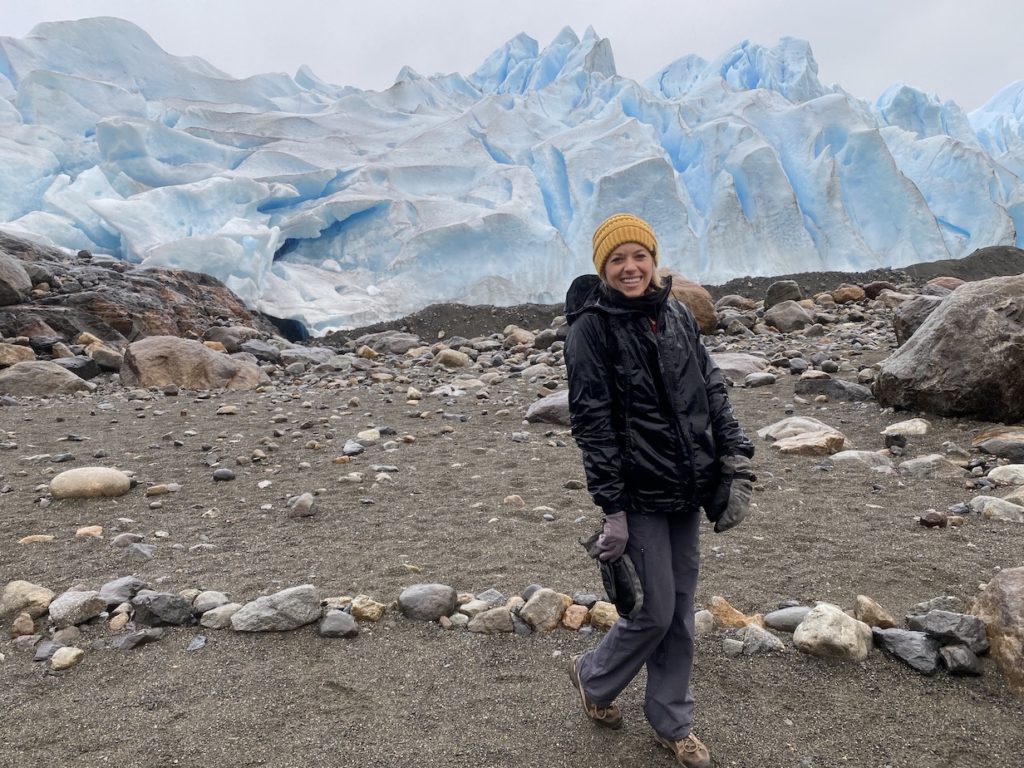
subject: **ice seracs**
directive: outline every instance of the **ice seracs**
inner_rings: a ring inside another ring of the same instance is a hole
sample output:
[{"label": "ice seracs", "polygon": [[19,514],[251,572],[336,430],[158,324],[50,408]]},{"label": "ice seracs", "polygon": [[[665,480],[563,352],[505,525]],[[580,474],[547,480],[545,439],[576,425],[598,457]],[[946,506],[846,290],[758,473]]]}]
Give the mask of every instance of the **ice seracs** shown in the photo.
[{"label": "ice seracs", "polygon": [[207,272],[223,280],[254,309],[302,323],[313,334],[395,318],[437,301],[502,304],[559,301],[572,277],[590,269],[590,236],[597,223],[618,210],[640,214],[658,231],[661,263],[703,283],[719,283],[734,277],[820,270],[860,270],[965,256],[979,246],[1024,242],[1024,82],[1012,83],[974,114],[904,84],[895,84],[871,104],[821,82],[808,42],[786,37],[771,48],[744,40],[712,61],[685,55],[641,83],[618,76],[610,42],[588,27],[582,37],[566,27],[546,47],[522,33],[491,54],[474,73],[423,75],[406,65],[390,88],[377,92],[326,83],[309,69],[236,79],[198,58],[169,55],[140,28],[117,18],[40,24],[24,39],[0,38],[0,228],[45,243],[110,255],[135,262]]}]

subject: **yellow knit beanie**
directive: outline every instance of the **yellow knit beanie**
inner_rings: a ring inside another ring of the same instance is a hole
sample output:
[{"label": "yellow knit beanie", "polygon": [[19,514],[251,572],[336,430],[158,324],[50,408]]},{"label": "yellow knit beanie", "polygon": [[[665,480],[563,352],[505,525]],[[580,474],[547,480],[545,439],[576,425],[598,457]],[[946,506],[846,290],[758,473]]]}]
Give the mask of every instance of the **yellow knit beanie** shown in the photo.
[{"label": "yellow knit beanie", "polygon": [[598,226],[593,235],[593,262],[598,274],[601,275],[609,255],[623,243],[636,242],[648,249],[653,257],[655,267],[657,263],[657,242],[652,229],[644,220],[630,214],[621,213],[610,216]]}]

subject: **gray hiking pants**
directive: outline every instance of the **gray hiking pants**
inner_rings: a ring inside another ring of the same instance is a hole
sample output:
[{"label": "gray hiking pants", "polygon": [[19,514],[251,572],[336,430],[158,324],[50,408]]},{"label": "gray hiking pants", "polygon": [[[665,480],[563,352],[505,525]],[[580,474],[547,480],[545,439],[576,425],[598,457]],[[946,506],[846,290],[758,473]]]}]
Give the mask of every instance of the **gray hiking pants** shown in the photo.
[{"label": "gray hiking pants", "polygon": [[646,664],[647,680],[644,708],[647,719],[657,734],[673,741],[685,739],[690,731],[693,707],[689,686],[693,662],[694,634],[693,606],[699,563],[698,529],[701,512],[697,510],[670,515],[628,514],[629,535],[626,552],[633,560],[644,589],[644,602],[641,612],[632,620],[620,619],[607,633],[595,650],[586,654],[580,662],[580,679],[588,698],[598,706],[608,706]]}]

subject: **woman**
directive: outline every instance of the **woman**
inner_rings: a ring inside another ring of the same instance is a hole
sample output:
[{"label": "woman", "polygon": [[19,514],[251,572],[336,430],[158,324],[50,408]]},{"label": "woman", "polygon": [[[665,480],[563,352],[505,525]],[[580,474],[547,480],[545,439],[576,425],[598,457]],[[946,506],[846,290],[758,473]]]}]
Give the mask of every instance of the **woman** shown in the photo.
[{"label": "woman", "polygon": [[604,512],[603,529],[597,543],[601,559],[612,561],[626,554],[632,559],[643,590],[643,606],[633,618],[620,618],[595,649],[574,660],[571,675],[587,716],[601,726],[621,728],[622,715],[613,701],[645,664],[648,671],[644,710],[658,742],[672,751],[680,763],[689,766],[711,766],[709,751],[691,731],[693,700],[689,689],[694,643],[693,607],[699,560],[698,528],[701,505],[716,522],[716,531],[735,525],[745,512],[744,498],[728,504],[731,479],[735,496],[741,484],[749,502],[752,444],[745,438],[730,409],[724,378],[701,343],[698,326],[688,309],[670,298],[671,280],[656,275],[658,250],[655,236],[647,222],[628,214],[617,214],[604,221],[593,234],[593,261],[597,274],[576,278],[566,297],[566,312],[571,325],[565,348],[572,432],[582,452],[589,492]]}]

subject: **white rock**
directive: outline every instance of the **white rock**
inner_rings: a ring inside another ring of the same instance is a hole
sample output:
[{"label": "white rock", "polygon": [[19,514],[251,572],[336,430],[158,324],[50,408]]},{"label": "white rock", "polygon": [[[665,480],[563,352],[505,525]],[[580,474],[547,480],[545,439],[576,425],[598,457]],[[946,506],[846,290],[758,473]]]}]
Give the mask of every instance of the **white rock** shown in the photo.
[{"label": "white rock", "polygon": [[994,481],[997,485],[1004,486],[1017,486],[1024,485],[1024,464],[1011,464],[993,468],[988,474],[988,477]]},{"label": "white rock", "polygon": [[70,668],[78,664],[86,653],[81,649],[76,647],[66,646],[56,650],[50,660],[51,668],[58,671]]},{"label": "white rock", "polygon": [[849,616],[836,606],[826,603],[818,603],[795,629],[793,636],[794,643],[799,650],[815,656],[857,661],[862,661],[867,658],[872,644],[872,632],[868,625]]},{"label": "white rock", "polygon": [[908,436],[918,436],[928,434],[930,428],[930,424],[927,420],[920,418],[915,418],[903,421],[889,425],[882,430],[880,434],[886,435],[897,434]]}]

